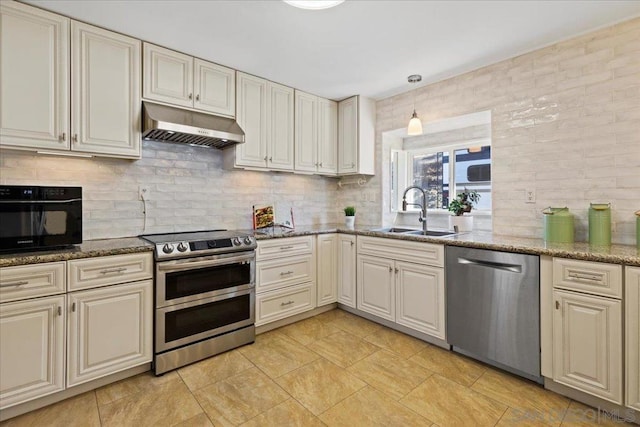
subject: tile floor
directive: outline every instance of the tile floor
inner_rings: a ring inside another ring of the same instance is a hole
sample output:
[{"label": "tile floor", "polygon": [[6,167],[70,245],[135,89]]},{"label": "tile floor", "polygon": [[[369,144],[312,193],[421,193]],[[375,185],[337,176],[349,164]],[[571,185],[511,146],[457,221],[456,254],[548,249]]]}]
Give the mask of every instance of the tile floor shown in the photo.
[{"label": "tile floor", "polygon": [[605,425],[620,426],[625,424],[598,418],[596,411],[525,381],[340,310],[333,310],[314,317],[258,336],[255,344],[243,347],[158,377],[146,373],[121,381],[5,422],[1,426],[165,426],[412,426],[472,426],[550,425],[560,426]]}]

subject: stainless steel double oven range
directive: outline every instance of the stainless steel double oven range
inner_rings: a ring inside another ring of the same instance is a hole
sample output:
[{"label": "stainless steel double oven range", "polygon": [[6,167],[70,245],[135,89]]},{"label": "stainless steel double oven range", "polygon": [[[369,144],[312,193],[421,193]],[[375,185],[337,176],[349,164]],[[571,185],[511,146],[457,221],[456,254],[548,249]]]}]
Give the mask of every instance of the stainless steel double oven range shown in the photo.
[{"label": "stainless steel double oven range", "polygon": [[155,245],[155,329],[154,371],[157,376],[176,368],[255,341],[255,238],[247,233],[218,230],[211,231],[148,235],[141,237]]}]

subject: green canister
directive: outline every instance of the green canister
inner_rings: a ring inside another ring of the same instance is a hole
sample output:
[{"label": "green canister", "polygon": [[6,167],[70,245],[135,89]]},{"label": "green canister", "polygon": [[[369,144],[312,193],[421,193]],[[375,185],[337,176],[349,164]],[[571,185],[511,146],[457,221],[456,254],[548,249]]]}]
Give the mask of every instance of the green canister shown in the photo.
[{"label": "green canister", "polygon": [[635,212],[636,218],[636,235],[637,247],[640,248],[640,210],[639,210]]},{"label": "green canister", "polygon": [[550,207],[542,211],[544,215],[544,238],[545,242],[556,243],[574,243],[574,216],[567,207],[557,208]]},{"label": "green canister", "polygon": [[594,245],[611,245],[611,213],[610,204],[597,204],[591,203],[589,210],[589,244]]}]

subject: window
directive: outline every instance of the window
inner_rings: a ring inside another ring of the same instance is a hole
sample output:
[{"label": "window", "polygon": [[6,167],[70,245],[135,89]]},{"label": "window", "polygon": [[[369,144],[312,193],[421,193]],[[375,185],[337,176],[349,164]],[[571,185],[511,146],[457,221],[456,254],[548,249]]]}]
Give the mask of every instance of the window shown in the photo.
[{"label": "window", "polygon": [[[404,152],[397,152],[392,161],[392,177],[397,177],[398,183],[393,187],[397,188],[394,195],[399,210],[401,210],[402,196],[405,188],[409,186],[417,186],[425,190],[427,194],[427,209],[442,210],[447,210],[450,198],[465,190],[476,190],[481,196],[479,202],[474,208],[480,210],[491,210],[491,147],[485,141],[483,145],[458,144],[452,147],[423,149]],[[421,194],[417,191],[410,191],[407,195],[407,211],[417,211],[421,202]],[[406,171],[404,180],[402,171]]]}]

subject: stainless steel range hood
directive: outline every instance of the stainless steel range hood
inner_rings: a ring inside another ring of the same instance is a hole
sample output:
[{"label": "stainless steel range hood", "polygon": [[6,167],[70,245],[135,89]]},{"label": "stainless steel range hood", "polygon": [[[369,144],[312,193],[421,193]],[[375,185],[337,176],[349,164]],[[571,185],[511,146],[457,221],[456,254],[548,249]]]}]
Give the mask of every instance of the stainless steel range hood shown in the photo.
[{"label": "stainless steel range hood", "polygon": [[143,129],[142,138],[146,140],[153,140],[193,145],[206,146],[223,149],[236,144],[245,142],[244,132],[234,119],[193,111],[143,101]]}]

